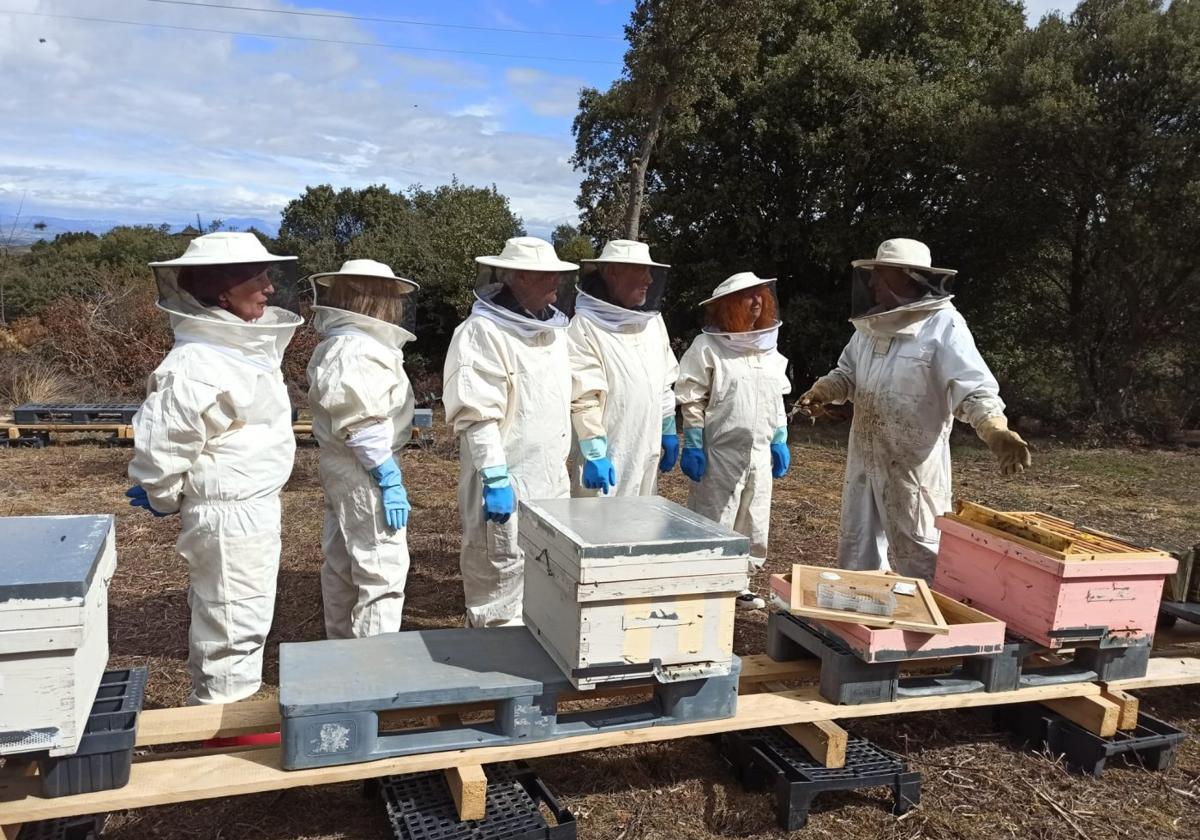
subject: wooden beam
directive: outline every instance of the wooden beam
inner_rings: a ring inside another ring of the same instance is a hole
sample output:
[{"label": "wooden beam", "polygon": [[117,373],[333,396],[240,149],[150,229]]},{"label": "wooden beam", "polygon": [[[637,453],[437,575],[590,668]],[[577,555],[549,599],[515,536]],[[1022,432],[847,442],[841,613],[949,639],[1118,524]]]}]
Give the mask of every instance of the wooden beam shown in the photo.
[{"label": "wooden beam", "polygon": [[1120,710],[1117,728],[1121,730],[1134,730],[1137,726],[1139,711],[1139,703],[1138,698],[1122,690],[1113,688],[1103,688],[1101,697],[1116,704]]},{"label": "wooden beam", "polygon": [[[276,747],[228,755],[217,755],[134,764],[129,785],[121,789],[46,800],[31,791],[0,790],[0,825],[73,815],[143,807],[371,778],[389,774],[418,772],[470,765],[479,765],[756,728],[808,722],[1051,700],[1079,696],[1099,697],[1101,689],[1095,682],[1031,687],[1008,692],[906,698],[886,703],[840,706],[823,700],[814,686],[786,692],[750,695],[739,698],[737,713],[731,718],[575,736],[554,740],[403,756],[356,764],[289,771],[280,769],[280,750]],[[1148,678],[1171,684],[1200,681],[1200,658],[1181,664],[1173,659],[1151,660]]]},{"label": "wooden beam", "polygon": [[[782,727],[785,732],[809,752],[813,759],[832,769],[839,769],[845,767],[848,732],[831,721],[815,721],[808,723],[789,724]],[[772,692],[781,692],[789,690],[786,686],[777,682],[767,682],[760,685],[761,689]]]},{"label": "wooden beam", "polygon": [[1096,695],[1055,699],[1042,701],[1042,705],[1093,733],[1103,737],[1110,737],[1116,734],[1121,715],[1121,707],[1116,703]]},{"label": "wooden beam", "polygon": [[832,721],[814,721],[814,722],[783,725],[782,729],[806,750],[814,759],[828,768],[836,769],[845,767],[848,738],[847,731]]},{"label": "wooden beam", "polygon": [[[443,771],[457,810],[460,821],[479,820],[485,817],[488,781],[481,764],[475,764],[447,768]],[[457,714],[447,713],[427,717],[426,722],[430,727],[448,727],[462,725],[461,717]]]}]

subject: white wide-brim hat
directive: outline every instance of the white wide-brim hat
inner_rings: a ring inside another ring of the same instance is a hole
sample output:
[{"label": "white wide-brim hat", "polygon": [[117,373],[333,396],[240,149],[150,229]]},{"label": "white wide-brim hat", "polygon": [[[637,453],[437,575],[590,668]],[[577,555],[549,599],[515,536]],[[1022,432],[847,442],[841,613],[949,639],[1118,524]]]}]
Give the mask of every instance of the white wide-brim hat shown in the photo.
[{"label": "white wide-brim hat", "polygon": [[547,241],[534,237],[517,237],[508,239],[500,255],[476,257],[476,263],[499,268],[552,272],[576,271],[580,266],[559,259],[552,245]]},{"label": "white wide-brim hat", "polygon": [[641,265],[664,268],[670,268],[668,264],[659,263],[651,259],[648,244],[632,240],[618,239],[607,242],[598,257],[589,259],[580,259],[581,264],[598,263],[615,263]]},{"label": "white wide-brim hat", "polygon": [[869,268],[879,265],[900,268],[914,268],[951,276],[957,274],[956,269],[936,268],[931,265],[931,254],[927,245],[919,241],[905,238],[896,238],[884,241],[878,246],[875,259],[864,259],[852,261],[851,265],[855,268]]},{"label": "white wide-brim hat", "polygon": [[354,259],[345,261],[338,271],[315,273],[308,278],[321,286],[330,286],[336,277],[371,278],[394,280],[409,287],[407,291],[420,290],[419,284],[414,281],[396,275],[388,265],[374,260],[366,259]]},{"label": "white wide-brim hat", "polygon": [[256,263],[285,262],[298,260],[296,256],[282,256],[271,254],[253,233],[245,232],[217,232],[196,237],[188,245],[183,255],[172,260],[149,262],[149,267],[172,267]]},{"label": "white wide-brim hat", "polygon": [[734,274],[717,286],[712,296],[697,305],[703,306],[727,295],[747,289],[776,282],[773,278],[764,279],[749,271]]}]

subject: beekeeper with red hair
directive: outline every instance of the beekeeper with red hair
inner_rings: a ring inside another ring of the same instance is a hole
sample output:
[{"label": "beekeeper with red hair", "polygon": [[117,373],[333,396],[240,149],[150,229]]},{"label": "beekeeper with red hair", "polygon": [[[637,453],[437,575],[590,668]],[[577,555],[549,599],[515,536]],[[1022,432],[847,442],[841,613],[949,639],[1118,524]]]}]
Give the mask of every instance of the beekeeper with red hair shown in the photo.
[{"label": "beekeeper with red hair", "polygon": [[[687,507],[750,538],[753,574],[766,560],[773,479],[781,478],[791,465],[783,396],[790,392],[786,358],[776,349],[780,324],[773,280],[761,279],[752,272],[740,272],[723,281],[703,304],[705,326],[682,358],[675,394],[682,413],[683,437],[681,469],[691,480]],[[763,609],[764,601],[748,589],[736,601],[742,609]]]}]

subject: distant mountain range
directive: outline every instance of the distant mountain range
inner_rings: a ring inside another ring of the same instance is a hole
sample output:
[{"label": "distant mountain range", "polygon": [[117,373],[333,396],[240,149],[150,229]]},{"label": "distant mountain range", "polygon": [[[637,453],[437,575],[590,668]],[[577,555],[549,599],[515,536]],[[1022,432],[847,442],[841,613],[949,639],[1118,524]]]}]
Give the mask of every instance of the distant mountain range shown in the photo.
[{"label": "distant mountain range", "polygon": [[[30,244],[42,239],[51,240],[58,234],[69,232],[90,232],[101,235],[116,226],[127,225],[162,224],[108,219],[75,219],[23,214],[18,218],[6,213],[0,213],[0,245],[20,246]],[[278,233],[278,222],[252,217],[231,217],[223,219],[226,229],[244,230],[252,226],[272,236]],[[179,231],[190,225],[195,227],[195,219],[181,222],[167,221],[173,231]],[[44,225],[43,229],[36,229],[34,225]],[[206,225],[210,219],[204,219]]]}]

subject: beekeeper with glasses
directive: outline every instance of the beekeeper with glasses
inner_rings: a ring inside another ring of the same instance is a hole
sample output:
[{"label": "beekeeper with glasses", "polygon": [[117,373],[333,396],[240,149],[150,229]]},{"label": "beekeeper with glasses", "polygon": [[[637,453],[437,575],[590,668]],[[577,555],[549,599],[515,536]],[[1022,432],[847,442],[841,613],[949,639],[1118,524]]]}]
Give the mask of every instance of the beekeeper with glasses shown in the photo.
[{"label": "beekeeper with glasses", "polygon": [[834,369],[816,382],[799,400],[800,409],[811,412],[826,404],[855,403],[843,491],[839,559],[842,568],[862,570],[893,569],[905,575],[933,579],[939,538],[934,519],[951,508],[950,432],[955,418],[971,425],[996,456],[1005,475],[1022,472],[1031,462],[1028,445],[1008,427],[996,381],[976,347],[965,321],[953,304],[949,289],[955,270],[933,267],[929,248],[917,240],[898,238],[881,243],[874,258],[853,261],[852,318],[855,332]]},{"label": "beekeeper with glasses", "polygon": [[572,462],[572,496],[616,495],[621,496],[652,495],[656,492],[658,472],[672,470],[677,460],[679,444],[676,429],[674,386],[679,370],[660,311],[666,286],[668,265],[652,261],[647,244],[628,240],[608,241],[598,258],[583,261],[583,271],[574,301],[574,314],[568,332],[573,383],[572,420],[578,447]]},{"label": "beekeeper with glasses", "polygon": [[362,637],[400,631],[409,561],[406,530],[411,509],[399,463],[399,452],[410,438],[414,398],[404,367],[404,346],[415,339],[413,328],[415,282],[396,276],[388,265],[368,259],[347,260],[338,271],[312,275],[313,326],[322,337],[307,366],[313,433],[320,446],[320,476],[325,498],[321,584],[327,638]]},{"label": "beekeeper with glasses", "polygon": [[479,269],[471,315],[454,331],[444,368],[443,398],[448,422],[460,441],[459,507],[463,527],[461,564],[468,627],[521,624],[524,555],[517,543],[517,502],[522,499],[566,498],[570,492],[567,463],[571,445],[571,372],[567,337],[568,317],[554,304],[572,293],[578,265],[560,260],[549,243],[531,236],[509,239],[499,255],[476,258]]},{"label": "beekeeper with glasses", "polygon": [[[760,278],[752,272],[740,272],[724,280],[704,302],[704,327],[682,358],[675,392],[682,416],[684,440],[680,469],[691,479],[687,507],[750,538],[752,575],[764,565],[767,553],[773,479],[784,477],[791,463],[783,396],[792,390],[787,375],[788,360],[776,350],[780,326],[773,280]],[[766,602],[749,589],[735,600],[740,609],[762,609]]]},{"label": "beekeeper with glasses", "polygon": [[196,237],[178,259],[152,263],[158,288],[158,306],[169,314],[176,344],[148,380],[148,395],[133,419],[134,455],[127,472],[137,484],[127,492],[131,504],[161,516],[179,513],[181,529],[176,548],[189,567],[191,619],[189,637],[190,704],[231,703],[252,695],[260,688],[264,645],[272,622],[280,555],[280,493],[292,470],[295,445],[288,394],[281,371],[282,354],[302,320],[296,313],[295,258],[269,254],[253,233],[222,232]]}]

